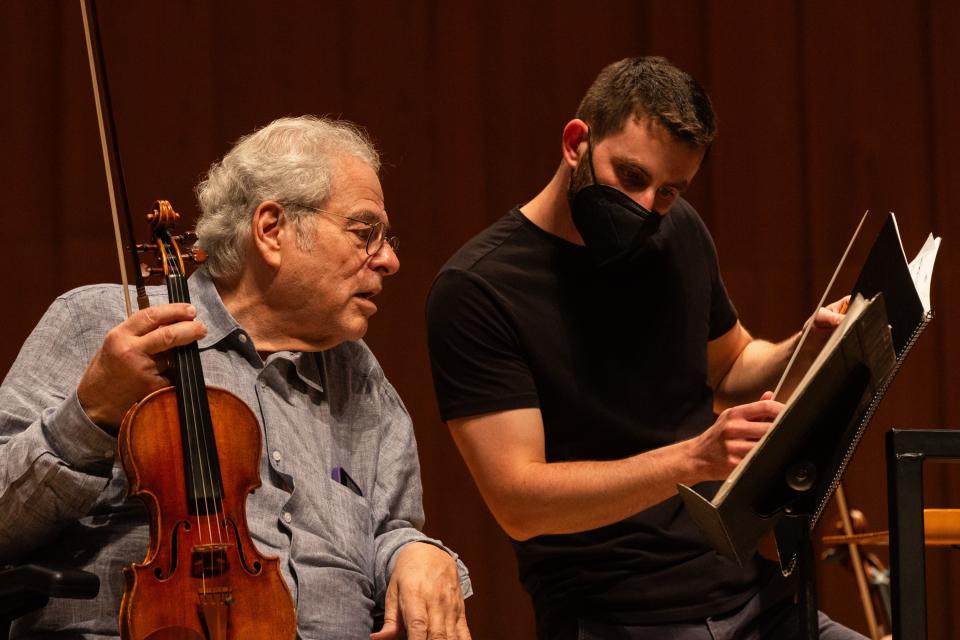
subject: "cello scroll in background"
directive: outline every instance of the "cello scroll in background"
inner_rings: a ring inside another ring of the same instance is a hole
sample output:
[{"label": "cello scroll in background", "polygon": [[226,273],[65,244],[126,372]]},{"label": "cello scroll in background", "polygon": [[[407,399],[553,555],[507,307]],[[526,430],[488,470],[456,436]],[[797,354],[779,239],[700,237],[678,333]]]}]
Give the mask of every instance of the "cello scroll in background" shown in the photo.
[{"label": "cello scroll in background", "polygon": [[840,518],[834,526],[840,535],[824,536],[823,541],[826,548],[823,554],[824,559],[841,563],[852,571],[856,580],[861,604],[872,640],[879,640],[885,638],[892,626],[890,585],[889,572],[876,555],[860,547],[863,542],[857,539],[867,526],[866,519],[861,511],[848,508],[844,490],[842,484],[837,487],[836,498]]}]

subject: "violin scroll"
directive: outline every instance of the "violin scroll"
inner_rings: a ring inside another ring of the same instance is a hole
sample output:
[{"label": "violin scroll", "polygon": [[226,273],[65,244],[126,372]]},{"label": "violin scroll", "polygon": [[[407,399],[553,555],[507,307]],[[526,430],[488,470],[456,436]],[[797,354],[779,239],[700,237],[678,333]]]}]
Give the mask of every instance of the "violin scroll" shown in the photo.
[{"label": "violin scroll", "polygon": [[[196,265],[202,264],[207,258],[206,252],[201,248],[190,246],[196,242],[198,236],[192,231],[187,231],[180,235],[170,237],[171,244],[175,252],[174,258],[179,262],[179,268],[181,273],[185,272],[184,265],[185,259]],[[168,200],[157,200],[146,217],[155,238],[158,234],[171,232],[181,217]],[[166,259],[166,250],[161,242],[156,240],[152,243],[138,244],[135,247],[138,254],[153,253],[155,266],[140,261],[140,273],[143,278],[168,275],[169,271]],[[185,253],[182,247],[191,247]]]},{"label": "violin scroll", "polygon": [[156,200],[151,211],[147,216],[147,220],[150,225],[152,231],[155,233],[162,229],[169,231],[172,230],[180,218],[180,214],[175,211],[171,203],[167,200]]}]

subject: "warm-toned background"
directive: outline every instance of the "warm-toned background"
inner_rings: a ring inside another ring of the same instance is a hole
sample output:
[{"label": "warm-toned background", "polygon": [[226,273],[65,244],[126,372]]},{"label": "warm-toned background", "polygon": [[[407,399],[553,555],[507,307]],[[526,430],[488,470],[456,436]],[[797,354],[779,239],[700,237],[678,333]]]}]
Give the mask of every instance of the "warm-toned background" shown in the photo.
[{"label": "warm-toned background", "polygon": [[[960,306],[958,193],[960,5],[950,2],[798,2],[612,1],[523,3],[515,0],[366,2],[143,1],[101,0],[104,42],[132,207],[141,212],[157,197],[168,197],[191,220],[196,210],[191,188],[208,165],[239,136],[279,115],[338,114],[368,127],[385,157],[383,180],[392,221],[402,240],[402,271],[388,283],[368,339],[415,419],[423,469],[428,530],[459,550],[471,568],[476,593],[468,608],[477,639],[532,639],[532,615],[506,538],[486,512],[436,412],[425,346],[423,304],[433,275],[457,246],[548,181],[559,160],[560,131],[601,66],[627,55],[663,54],[701,79],[713,96],[722,135],[689,195],[715,236],[727,285],[747,326],[756,334],[781,339],[797,328],[812,309],[863,210],[897,211],[906,248],[911,257],[930,230],[944,237],[932,295],[937,315],[885,400],[847,474],[848,497],[879,527],[886,524],[882,433],[891,427],[960,427],[960,396],[951,387],[960,350],[956,319]],[[0,183],[3,249],[0,373],[6,371],[31,328],[55,294],[81,284],[118,280],[78,5],[68,0],[3,0],[0,4]],[[960,631],[959,555],[928,553],[931,638],[954,638]],[[840,621],[864,629],[850,574],[826,565],[820,570],[822,606]],[[928,469],[927,505],[956,507],[960,474],[945,465]]]}]

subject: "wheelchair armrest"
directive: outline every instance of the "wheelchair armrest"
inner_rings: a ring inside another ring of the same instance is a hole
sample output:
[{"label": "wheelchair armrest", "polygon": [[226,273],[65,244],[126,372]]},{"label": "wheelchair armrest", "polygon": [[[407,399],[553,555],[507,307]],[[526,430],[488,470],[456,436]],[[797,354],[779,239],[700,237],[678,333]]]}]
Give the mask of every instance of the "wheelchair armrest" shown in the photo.
[{"label": "wheelchair armrest", "polygon": [[95,598],[99,590],[100,581],[98,576],[89,572],[75,569],[63,569],[31,564],[0,567],[0,601],[13,594],[26,593],[42,594],[51,597],[59,597],[85,599]]},{"label": "wheelchair armrest", "polygon": [[31,564],[0,567],[0,629],[15,618],[45,605],[51,597],[89,599],[94,598],[99,591],[100,581],[97,575],[85,571],[74,569],[63,569]]}]

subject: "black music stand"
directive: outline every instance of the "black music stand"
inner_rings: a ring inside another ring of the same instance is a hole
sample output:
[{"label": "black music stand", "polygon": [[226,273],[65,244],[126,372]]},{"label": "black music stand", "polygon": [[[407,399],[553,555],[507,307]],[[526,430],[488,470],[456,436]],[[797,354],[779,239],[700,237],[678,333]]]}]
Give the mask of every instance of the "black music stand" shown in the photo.
[{"label": "black music stand", "polygon": [[679,484],[678,490],[692,517],[714,549],[742,565],[754,555],[759,540],[774,528],[782,570],[786,576],[798,569],[800,581],[800,629],[803,638],[818,638],[814,559],[811,531],[833,492],[894,368],[896,360],[881,296],[867,302],[859,301],[863,306],[824,351],[767,434],[710,501],[690,488]]}]

